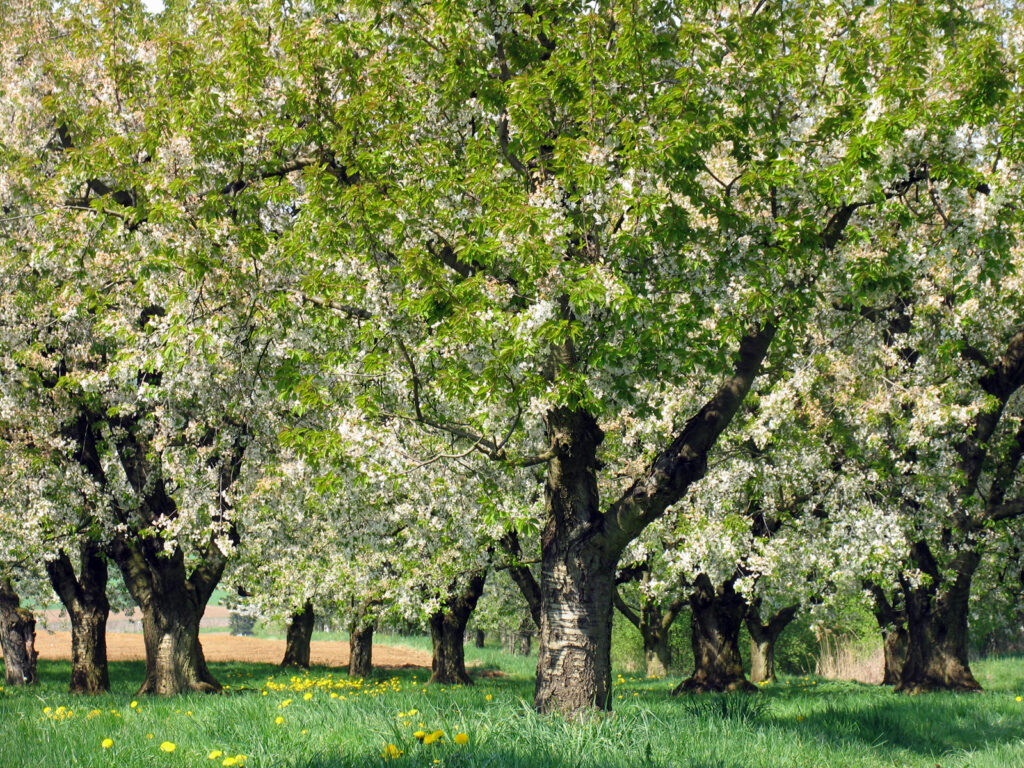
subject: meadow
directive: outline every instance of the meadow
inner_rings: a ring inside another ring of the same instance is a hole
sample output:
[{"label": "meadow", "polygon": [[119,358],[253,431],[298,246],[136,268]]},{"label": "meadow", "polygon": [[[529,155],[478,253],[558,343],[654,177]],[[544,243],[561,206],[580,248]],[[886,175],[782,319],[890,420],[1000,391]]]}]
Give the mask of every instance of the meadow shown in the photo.
[{"label": "meadow", "polygon": [[876,768],[895,766],[927,768],[1024,768],[1024,658],[990,659],[976,664],[985,694],[899,696],[886,689],[807,676],[786,677],[752,695],[670,697],[671,680],[647,680],[635,675],[615,674],[614,713],[576,723],[531,711],[533,660],[510,656],[496,648],[467,648],[467,659],[476,666],[474,687],[426,686],[427,672],[421,669],[377,670],[371,680],[350,680],[343,670],[320,668],[298,673],[269,665],[221,663],[210,666],[227,688],[224,695],[191,695],[165,699],[132,697],[144,672],[142,662],[112,664],[112,693],[88,699],[67,695],[68,663],[40,661],[41,684],[29,688],[0,690],[0,768],[108,766],[295,768],[354,768],[358,766],[424,766],[518,768]]}]

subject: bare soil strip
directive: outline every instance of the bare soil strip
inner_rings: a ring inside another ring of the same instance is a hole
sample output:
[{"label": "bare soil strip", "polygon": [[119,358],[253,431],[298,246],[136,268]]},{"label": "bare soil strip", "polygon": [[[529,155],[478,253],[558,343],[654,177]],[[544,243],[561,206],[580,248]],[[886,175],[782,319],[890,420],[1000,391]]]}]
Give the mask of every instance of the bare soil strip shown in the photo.
[{"label": "bare soil strip", "polygon": [[[278,664],[284,656],[285,640],[233,636],[219,633],[204,633],[199,636],[206,659],[215,662],[235,661],[257,663]],[[401,667],[410,666],[430,668],[432,659],[429,653],[401,647],[373,645],[373,664],[382,667]],[[145,660],[143,635],[135,633],[107,633],[108,660],[113,661]],[[347,667],[349,660],[349,644],[342,641],[311,641],[311,664],[317,666]],[[41,659],[56,660],[70,660],[70,632],[52,632],[43,630],[37,633],[36,646]]]}]

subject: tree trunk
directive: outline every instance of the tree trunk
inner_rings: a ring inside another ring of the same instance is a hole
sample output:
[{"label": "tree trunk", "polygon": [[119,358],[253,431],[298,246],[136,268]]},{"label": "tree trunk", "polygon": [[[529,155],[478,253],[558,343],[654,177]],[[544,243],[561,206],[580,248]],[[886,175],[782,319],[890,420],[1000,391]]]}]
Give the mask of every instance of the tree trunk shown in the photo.
[{"label": "tree trunk", "polygon": [[[874,603],[873,612],[882,634],[883,642],[884,667],[882,685],[899,686],[903,667],[906,663],[908,648],[907,615],[905,609],[899,607],[899,591],[891,601],[885,591],[878,585],[867,581],[865,586],[871,591]],[[908,586],[904,580],[904,587]]]},{"label": "tree trunk", "polygon": [[46,567],[50,582],[68,614],[71,625],[72,670],[69,691],[76,694],[96,694],[109,691],[110,687],[105,636],[109,607],[106,591],[108,574],[107,565],[96,542],[84,541],[79,545],[80,562],[79,575],[76,576],[71,560],[62,549],[57,559],[47,562]]},{"label": "tree trunk", "polygon": [[901,683],[902,671],[907,659],[909,647],[909,636],[905,626],[901,624],[882,629],[884,660],[884,669],[882,685],[890,685],[897,686]]},{"label": "tree trunk", "polygon": [[700,574],[695,581],[695,587],[689,599],[692,615],[692,643],[695,667],[693,675],[679,684],[673,693],[694,692],[755,691],[755,687],[745,678],[739,647],[740,629],[747,607],[742,597],[735,593],[732,578],[717,591],[706,574]]},{"label": "tree trunk", "polygon": [[350,678],[368,678],[372,672],[372,644],[374,629],[374,622],[360,622],[354,624],[350,630],[349,635],[350,654],[349,673]]},{"label": "tree trunk", "polygon": [[747,613],[746,624],[750,635],[751,661],[751,683],[776,682],[775,665],[775,649],[778,638],[783,630],[794,618],[798,609],[797,604],[782,609],[774,614],[766,624],[762,622],[756,612],[752,609]]},{"label": "tree trunk", "polygon": [[314,627],[315,617],[312,602],[307,600],[302,609],[291,616],[286,636],[286,647],[284,656],[279,666],[284,667],[297,667],[308,669],[310,665],[310,642]]},{"label": "tree trunk", "polygon": [[207,603],[223,569],[223,559],[205,561],[187,577],[182,551],[176,548],[169,556],[162,554],[162,542],[154,539],[145,539],[130,545],[122,536],[113,543],[114,555],[129,590],[141,610],[146,654],[146,676],[138,694],[173,695],[190,691],[215,692],[222,688],[208,670],[199,639],[199,624]]},{"label": "tree trunk", "polygon": [[[679,597],[666,606],[648,598],[641,598],[641,603],[638,611],[631,608],[616,589],[614,597],[615,604],[624,617],[636,627],[641,635],[644,651],[646,676],[650,678],[661,678],[666,677],[671,666],[671,649],[668,641],[671,627],[686,602]],[[645,567],[641,569],[641,580],[646,583],[651,577],[649,569]]]},{"label": "tree trunk", "polygon": [[667,634],[651,633],[644,640],[645,671],[647,678],[662,678],[666,677],[671,666],[671,652]]},{"label": "tree trunk", "polygon": [[618,551],[610,545],[605,531],[606,521],[600,512],[596,473],[596,450],[604,435],[593,418],[585,412],[560,408],[547,413],[548,438],[554,455],[546,472],[546,522],[541,541],[541,599],[539,644],[534,707],[540,712],[561,712],[570,715],[593,708],[611,709],[611,634],[614,582]]},{"label": "tree trunk", "polygon": [[466,670],[464,648],[466,626],[483,590],[487,573],[485,568],[472,574],[465,588],[459,593],[448,597],[442,604],[442,610],[430,616],[429,621],[433,647],[432,672],[428,683],[472,685],[473,681]]},{"label": "tree trunk", "polygon": [[485,648],[485,631],[478,629],[475,632],[474,644],[476,648],[480,649]]},{"label": "tree trunk", "polygon": [[511,651],[513,655],[526,656],[530,655],[532,648],[532,639],[535,629],[532,619],[527,618],[522,621],[517,629],[512,634]]},{"label": "tree trunk", "polygon": [[907,655],[896,690],[900,692],[915,693],[934,690],[948,690],[966,692],[980,691],[981,687],[970,670],[968,656],[968,604],[971,580],[981,558],[976,551],[964,549],[955,558],[950,567],[955,576],[954,580],[943,579],[926,545],[920,541],[914,548],[914,558],[931,577],[930,583],[915,587],[907,586],[905,591],[908,635]]},{"label": "tree trunk", "polygon": [[0,580],[0,649],[3,655],[6,683],[12,686],[18,686],[36,683],[38,680],[36,667],[38,655],[34,647],[35,633],[35,619],[30,611],[21,607],[19,598],[9,579]]}]

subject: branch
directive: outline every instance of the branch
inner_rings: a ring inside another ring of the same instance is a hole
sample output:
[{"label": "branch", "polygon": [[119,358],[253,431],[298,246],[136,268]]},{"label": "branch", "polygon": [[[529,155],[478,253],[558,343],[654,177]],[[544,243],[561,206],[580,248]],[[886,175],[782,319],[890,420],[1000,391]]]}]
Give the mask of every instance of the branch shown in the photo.
[{"label": "branch", "polygon": [[613,591],[613,597],[614,605],[631,624],[640,629],[641,622],[640,618],[626,602],[622,598],[619,593],[618,588]]},{"label": "branch", "polygon": [[1024,515],[1024,498],[1017,498],[1010,501],[994,505],[990,505],[986,510],[986,519],[995,522],[1016,518]]},{"label": "branch", "polygon": [[707,458],[718,437],[728,425],[752,386],[776,332],[775,321],[767,321],[741,339],[734,372],[719,388],[713,397],[686,424],[678,436],[653,460],[640,479],[636,480],[609,509],[609,536],[619,551],[649,523],[663,514],[666,508],[680,499],[693,482],[703,477],[707,468]]},{"label": "branch", "polygon": [[511,530],[499,540],[499,544],[514,561],[507,566],[510,575],[519,588],[528,605],[533,621],[539,630],[541,622],[541,590],[531,570],[523,564],[522,551],[516,530]]},{"label": "branch", "polygon": [[288,292],[300,299],[304,303],[308,303],[321,308],[333,310],[341,313],[350,318],[365,320],[373,319],[373,315],[363,308],[352,305],[345,305],[310,295],[302,291],[295,289],[288,289]]}]

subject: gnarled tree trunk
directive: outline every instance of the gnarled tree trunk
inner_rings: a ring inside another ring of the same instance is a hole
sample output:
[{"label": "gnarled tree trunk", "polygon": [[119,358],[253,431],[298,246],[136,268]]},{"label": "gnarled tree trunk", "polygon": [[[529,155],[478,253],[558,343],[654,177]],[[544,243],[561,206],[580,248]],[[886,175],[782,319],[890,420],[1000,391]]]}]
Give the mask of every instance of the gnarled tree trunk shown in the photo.
[{"label": "gnarled tree trunk", "polygon": [[775,665],[775,649],[778,638],[786,626],[795,618],[799,605],[792,605],[781,609],[769,618],[768,622],[763,622],[757,612],[752,607],[746,617],[746,624],[750,636],[751,658],[751,683],[776,682]]},{"label": "gnarled tree trunk", "polygon": [[0,583],[0,650],[2,650],[5,667],[5,677],[7,685],[16,686],[32,684],[37,682],[37,662],[38,654],[34,648],[35,632],[35,620],[30,610],[20,607],[20,599],[9,579],[2,579]]},{"label": "gnarled tree trunk", "polygon": [[971,581],[981,557],[973,550],[964,549],[954,558],[950,569],[955,575],[952,580],[943,579],[926,543],[918,542],[913,549],[913,557],[932,578],[929,584],[914,587],[908,585],[905,592],[908,637],[907,656],[896,691],[914,693],[935,690],[970,692],[980,691],[981,687],[971,672],[968,657],[968,604]]},{"label": "gnarled tree trunk", "polygon": [[279,666],[284,667],[298,667],[308,669],[310,665],[310,642],[314,627],[315,617],[312,602],[307,600],[302,609],[291,615],[286,635],[286,647],[284,656]]},{"label": "gnarled tree trunk", "polygon": [[466,669],[464,644],[467,623],[483,591],[487,570],[483,569],[472,574],[465,588],[459,593],[449,596],[442,604],[442,610],[431,615],[428,621],[431,633],[433,653],[430,683],[471,685],[473,682]]},{"label": "gnarled tree trunk", "polygon": [[106,590],[108,574],[106,562],[101,553],[99,543],[92,541],[84,541],[79,544],[80,567],[77,577],[69,555],[62,549],[57,558],[46,563],[49,580],[68,614],[71,625],[72,670],[69,689],[71,693],[96,694],[109,691],[110,687],[105,636],[109,607]]},{"label": "gnarled tree trunk", "polygon": [[146,676],[138,694],[173,695],[190,691],[209,692],[219,691],[221,686],[208,670],[199,639],[200,620],[224,567],[223,557],[211,556],[187,576],[182,550],[176,548],[169,557],[157,549],[161,543],[152,539],[142,539],[130,545],[123,536],[114,540],[113,554],[130,592],[141,610],[146,657]]},{"label": "gnarled tree trunk", "polygon": [[355,678],[368,678],[372,672],[372,645],[375,626],[373,621],[366,621],[361,614],[359,619],[352,624],[349,634],[350,655],[349,676]]},{"label": "gnarled tree trunk", "polygon": [[695,581],[689,600],[692,613],[692,643],[695,667],[693,675],[679,684],[672,693],[694,692],[755,691],[755,687],[745,677],[739,647],[740,628],[747,609],[745,601],[735,592],[732,578],[728,580],[717,590],[705,574],[700,574]]}]

